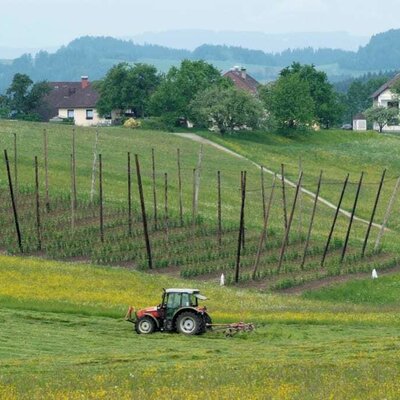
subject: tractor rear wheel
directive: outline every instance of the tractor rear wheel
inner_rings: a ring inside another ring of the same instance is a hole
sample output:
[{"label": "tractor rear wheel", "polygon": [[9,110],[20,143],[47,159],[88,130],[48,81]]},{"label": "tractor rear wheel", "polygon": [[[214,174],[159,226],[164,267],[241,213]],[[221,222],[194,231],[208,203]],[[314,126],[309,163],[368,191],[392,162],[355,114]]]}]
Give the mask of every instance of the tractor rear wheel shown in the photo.
[{"label": "tractor rear wheel", "polygon": [[135,323],[135,329],[138,334],[149,334],[153,333],[156,329],[156,324],[154,320],[150,317],[148,316],[144,316]]},{"label": "tractor rear wheel", "polygon": [[177,317],[176,327],[179,333],[190,335],[196,335],[204,333],[205,329],[205,325],[203,317],[193,312],[184,312]]}]

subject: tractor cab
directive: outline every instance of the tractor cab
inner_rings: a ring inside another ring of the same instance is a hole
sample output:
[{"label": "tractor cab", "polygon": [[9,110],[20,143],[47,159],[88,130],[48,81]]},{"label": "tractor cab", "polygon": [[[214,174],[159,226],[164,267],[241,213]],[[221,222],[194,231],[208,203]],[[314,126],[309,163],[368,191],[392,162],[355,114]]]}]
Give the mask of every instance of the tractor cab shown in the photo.
[{"label": "tractor cab", "polygon": [[[208,299],[205,296],[201,295],[199,290],[195,289],[164,289],[163,297],[162,298],[162,302],[160,306],[160,310],[164,310],[166,319],[168,319],[173,317],[176,312],[183,307],[187,308],[187,307],[196,309],[199,308],[198,300],[204,300]],[[201,307],[204,309],[206,307]]]}]

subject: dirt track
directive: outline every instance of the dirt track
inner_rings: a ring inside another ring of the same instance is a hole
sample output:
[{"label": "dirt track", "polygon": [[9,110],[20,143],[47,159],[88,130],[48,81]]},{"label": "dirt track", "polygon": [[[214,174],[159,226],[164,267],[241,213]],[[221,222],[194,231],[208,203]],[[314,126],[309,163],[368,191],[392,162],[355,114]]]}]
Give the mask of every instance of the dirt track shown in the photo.
[{"label": "dirt track", "polygon": [[[246,160],[261,170],[262,167],[264,171],[274,176],[275,172],[258,164],[242,155],[214,142],[192,133],[174,133],[175,135],[195,141],[202,144],[209,145],[219,150],[227,153],[235,157]],[[319,196],[318,201],[332,209],[336,210],[337,206],[325,199]],[[315,199],[316,194],[302,187],[301,191],[306,194]],[[341,214],[349,218],[351,217],[351,213],[348,211],[341,208],[339,211]],[[360,222],[368,225],[370,222],[354,215],[354,219]],[[295,183],[285,178],[285,181],[289,186],[296,187]],[[380,230],[382,227],[380,224],[374,223],[372,225]],[[277,178],[281,179],[282,175],[276,174]]]}]

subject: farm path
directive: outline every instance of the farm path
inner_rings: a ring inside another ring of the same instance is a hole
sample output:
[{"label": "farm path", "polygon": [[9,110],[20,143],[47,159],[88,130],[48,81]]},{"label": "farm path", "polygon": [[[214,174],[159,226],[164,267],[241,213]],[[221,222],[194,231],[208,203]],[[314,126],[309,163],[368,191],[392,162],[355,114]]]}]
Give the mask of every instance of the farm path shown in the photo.
[{"label": "farm path", "polygon": [[[238,158],[248,161],[259,169],[263,168],[263,170],[269,174],[274,175],[275,172],[258,164],[250,159],[223,146],[212,141],[202,137],[196,134],[190,133],[174,133],[174,135],[189,139],[196,142],[207,145],[212,146],[217,149]],[[332,203],[326,199],[319,196],[317,200],[332,209],[336,210],[337,206]],[[300,190],[304,193],[315,199],[316,195],[315,193],[303,187]],[[351,213],[344,209],[340,208],[339,212],[350,219]],[[368,225],[369,221],[366,220],[355,215],[353,219]],[[285,181],[289,186],[296,187],[296,183],[293,182],[285,178]],[[381,229],[382,225],[373,222],[372,226]],[[280,174],[276,174],[277,178],[281,179],[282,178]]]}]

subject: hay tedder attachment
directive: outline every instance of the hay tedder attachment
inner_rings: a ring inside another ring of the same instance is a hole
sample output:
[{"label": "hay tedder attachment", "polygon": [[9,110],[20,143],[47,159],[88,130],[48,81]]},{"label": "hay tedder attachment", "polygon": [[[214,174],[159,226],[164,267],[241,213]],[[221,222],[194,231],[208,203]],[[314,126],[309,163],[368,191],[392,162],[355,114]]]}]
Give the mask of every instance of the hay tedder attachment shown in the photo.
[{"label": "hay tedder attachment", "polygon": [[255,327],[253,323],[249,323],[239,322],[238,323],[224,324],[207,324],[208,328],[214,331],[222,331],[225,335],[227,337],[232,337],[238,333],[241,332],[251,332],[255,330]]}]

